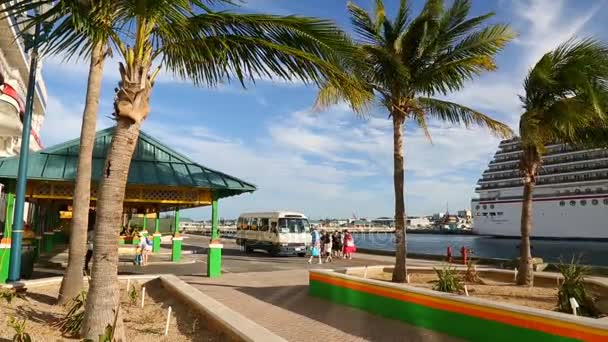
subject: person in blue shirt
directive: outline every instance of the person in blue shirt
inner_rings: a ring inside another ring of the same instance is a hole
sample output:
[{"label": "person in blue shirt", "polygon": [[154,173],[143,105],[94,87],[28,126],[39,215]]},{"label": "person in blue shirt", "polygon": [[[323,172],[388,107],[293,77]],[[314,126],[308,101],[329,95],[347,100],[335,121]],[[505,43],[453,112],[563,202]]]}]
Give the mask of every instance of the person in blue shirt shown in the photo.
[{"label": "person in blue shirt", "polygon": [[311,255],[308,261],[309,264],[311,264],[314,258],[314,257],[318,257],[318,264],[322,264],[322,262],[321,258],[322,258],[320,249],[321,245],[320,235],[319,232],[316,227],[314,227],[311,233]]}]

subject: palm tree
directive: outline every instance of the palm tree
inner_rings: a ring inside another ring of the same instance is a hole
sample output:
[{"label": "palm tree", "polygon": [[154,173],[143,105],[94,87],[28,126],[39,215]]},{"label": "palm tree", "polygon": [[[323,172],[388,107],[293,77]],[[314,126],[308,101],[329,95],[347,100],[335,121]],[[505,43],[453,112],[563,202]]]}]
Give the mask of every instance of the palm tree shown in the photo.
[{"label": "palm tree", "polygon": [[[406,262],[406,235],[405,231],[403,130],[405,122],[409,120],[422,129],[429,139],[427,120],[431,119],[469,126],[473,124],[484,126],[499,136],[509,136],[512,132],[507,126],[471,108],[433,97],[462,89],[466,82],[485,71],[495,71],[494,57],[515,35],[507,25],[493,25],[481,26],[494,14],[490,13],[468,19],[471,4],[470,0],[455,0],[449,8],[445,8],[444,0],[427,0],[418,17],[410,18],[410,9],[408,0],[402,0],[396,15],[392,21],[387,17],[383,1],[375,0],[375,8],[371,15],[353,3],[348,4],[352,23],[358,39],[356,64],[348,66],[353,74],[386,109],[393,123],[396,259],[392,280],[396,282],[405,282],[407,273]],[[327,106],[345,97],[356,110],[361,110],[361,96],[354,101],[329,84],[321,90],[318,97],[318,105]]]},{"label": "palm tree", "polygon": [[523,104],[524,112],[521,117],[519,131],[523,152],[520,163],[520,169],[523,179],[523,197],[521,223],[520,261],[516,284],[533,286],[532,258],[530,246],[530,238],[533,217],[533,192],[539,170],[542,166],[542,157],[545,151],[545,145],[551,143],[587,144],[599,142],[597,138],[607,142],[604,129],[608,119],[606,112],[608,108],[608,46],[590,39],[583,40],[569,40],[554,50],[545,54],[528,74],[524,82],[525,96],[520,97]]},{"label": "palm tree", "polygon": [[[194,84],[214,86],[225,80],[236,80],[243,84],[261,77],[267,77],[291,80],[296,78],[311,83],[319,84],[328,82],[346,93],[354,86],[341,70],[338,62],[351,55],[352,46],[343,33],[331,22],[312,18],[255,14],[237,14],[225,11],[216,12],[200,1],[174,0],[114,0],[113,4],[121,30],[112,40],[123,62],[119,63],[120,79],[114,103],[116,126],[104,166],[104,171],[98,187],[95,245],[92,274],[82,332],[83,337],[95,339],[114,318],[113,311],[118,305],[117,286],[117,230],[119,226],[123,203],[130,161],[137,141],[142,122],[148,115],[150,97],[155,78],[163,68],[182,78],[191,80]],[[117,336],[122,337],[120,317]],[[159,67],[152,68],[156,61]]]},{"label": "palm tree", "polygon": [[[77,295],[84,285],[82,273],[87,249],[86,243],[90,201],[92,154],[96,129],[97,113],[104,65],[108,50],[109,38],[113,31],[113,14],[108,0],[85,1],[63,0],[31,20],[26,19],[24,31],[40,23],[47,22],[54,26],[46,40],[39,43],[45,54],[61,53],[67,58],[90,56],[89,71],[81,131],[79,157],[73,198],[68,263],[58,296],[58,304],[64,304]],[[21,0],[2,8],[3,13],[22,14],[27,18],[27,14],[52,2],[47,0]]]}]

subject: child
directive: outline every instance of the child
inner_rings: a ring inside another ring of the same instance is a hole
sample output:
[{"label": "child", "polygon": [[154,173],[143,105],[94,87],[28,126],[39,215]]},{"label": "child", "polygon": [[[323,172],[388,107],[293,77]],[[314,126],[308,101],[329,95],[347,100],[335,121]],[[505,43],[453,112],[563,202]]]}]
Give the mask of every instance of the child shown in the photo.
[{"label": "child", "polygon": [[142,254],[142,250],[139,246],[136,248],[136,252],[134,262],[135,265],[140,265],[141,267],[143,259]]}]

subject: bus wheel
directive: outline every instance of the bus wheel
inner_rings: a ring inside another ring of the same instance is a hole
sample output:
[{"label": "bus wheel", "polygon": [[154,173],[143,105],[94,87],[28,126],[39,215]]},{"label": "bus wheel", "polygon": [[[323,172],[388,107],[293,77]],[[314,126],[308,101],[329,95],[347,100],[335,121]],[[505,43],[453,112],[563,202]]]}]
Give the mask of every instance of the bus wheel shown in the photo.
[{"label": "bus wheel", "polygon": [[270,255],[274,257],[278,256],[279,254],[279,248],[275,247],[273,247],[270,251]]}]

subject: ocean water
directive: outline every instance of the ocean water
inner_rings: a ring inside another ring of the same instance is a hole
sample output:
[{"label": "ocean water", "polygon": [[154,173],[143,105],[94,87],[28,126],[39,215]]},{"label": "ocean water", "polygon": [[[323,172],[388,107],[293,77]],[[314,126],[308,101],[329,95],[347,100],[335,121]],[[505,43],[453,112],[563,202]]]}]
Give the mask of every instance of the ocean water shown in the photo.
[{"label": "ocean water", "polygon": [[[519,239],[507,239],[468,235],[413,234],[408,234],[407,239],[408,253],[414,253],[440,255],[446,255],[447,246],[452,246],[452,256],[460,256],[460,247],[465,246],[472,249],[475,256],[486,258],[498,258],[511,259],[519,256]],[[570,261],[572,257],[581,257],[581,263],[600,266],[608,266],[608,242],[548,240],[532,240],[532,256],[540,257],[549,262]],[[390,233],[375,233],[371,234],[354,234],[355,241],[358,247],[372,249],[394,251],[394,235]]]}]

